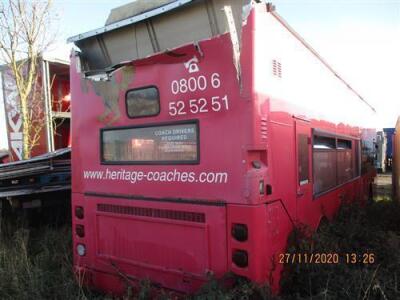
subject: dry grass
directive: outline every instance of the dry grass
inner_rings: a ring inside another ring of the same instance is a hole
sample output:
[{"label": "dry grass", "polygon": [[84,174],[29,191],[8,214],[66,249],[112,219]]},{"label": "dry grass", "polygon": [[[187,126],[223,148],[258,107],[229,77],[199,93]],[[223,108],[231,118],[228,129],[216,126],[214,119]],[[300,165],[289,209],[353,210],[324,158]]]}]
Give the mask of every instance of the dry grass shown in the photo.
[{"label": "dry grass", "polygon": [[[400,299],[400,206],[390,201],[381,201],[369,205],[365,210],[355,206],[343,207],[334,222],[324,226],[311,238],[301,238],[301,232],[297,236],[297,242],[288,250],[293,253],[350,253],[375,253],[375,264],[347,264],[343,262],[336,264],[299,264],[287,265],[284,281],[282,283],[282,295],[273,298],[266,287],[260,287],[242,279],[229,279],[230,288],[223,284],[226,280],[210,280],[197,294],[186,298],[195,299],[303,299],[357,299],[361,300],[390,299]],[[41,226],[35,229],[25,229],[20,223],[8,229],[3,229],[0,247],[0,299],[112,299],[108,296],[96,294],[80,287],[75,280],[72,271],[70,230],[69,226],[57,227]],[[149,299],[154,295],[150,283],[143,281],[139,292],[128,299]],[[168,292],[160,292],[157,299],[174,299]]]},{"label": "dry grass", "polygon": [[[334,222],[326,225],[314,235],[311,242],[307,239],[300,240],[297,244],[291,247],[290,252],[295,253],[338,253],[343,259],[346,253],[355,253],[360,255],[360,261],[354,264],[346,263],[345,258],[338,264],[305,264],[287,265],[287,273],[283,285],[283,299],[290,299],[400,299],[400,254],[398,250],[400,245],[400,207],[397,203],[381,201],[369,205],[366,209],[362,209],[355,205],[342,208]],[[374,253],[375,261],[371,264],[364,264],[361,257],[365,253]]]},{"label": "dry grass", "polygon": [[73,277],[71,265],[71,255],[70,251],[71,247],[69,239],[64,237],[70,236],[70,231],[64,227],[59,229],[49,228],[45,228],[30,230],[21,228],[1,240],[0,253],[0,299],[85,299],[85,295],[83,291],[77,284]]}]

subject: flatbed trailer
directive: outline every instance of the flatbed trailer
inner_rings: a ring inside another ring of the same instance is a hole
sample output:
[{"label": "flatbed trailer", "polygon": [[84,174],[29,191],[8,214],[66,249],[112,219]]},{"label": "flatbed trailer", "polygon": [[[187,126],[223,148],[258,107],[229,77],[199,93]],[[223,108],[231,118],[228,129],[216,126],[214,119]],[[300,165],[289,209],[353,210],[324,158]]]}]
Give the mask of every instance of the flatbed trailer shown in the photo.
[{"label": "flatbed trailer", "polygon": [[[45,205],[50,205],[58,200],[56,196],[57,192],[70,192],[71,188],[71,148],[65,148],[26,160],[0,164],[0,201],[8,201],[12,207],[19,208],[28,208],[39,207]],[[53,197],[53,201],[42,195],[52,193]],[[47,204],[42,200],[46,199]]]}]

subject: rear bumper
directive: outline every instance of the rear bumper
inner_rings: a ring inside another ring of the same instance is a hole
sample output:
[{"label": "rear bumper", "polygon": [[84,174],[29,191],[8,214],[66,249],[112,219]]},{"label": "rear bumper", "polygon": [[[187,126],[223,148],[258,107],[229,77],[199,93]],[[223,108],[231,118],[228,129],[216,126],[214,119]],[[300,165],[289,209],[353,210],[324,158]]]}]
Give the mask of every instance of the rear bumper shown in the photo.
[{"label": "rear bumper", "polygon": [[[208,279],[211,274],[219,277],[227,272],[227,250],[226,239],[227,233],[226,205],[205,205],[154,201],[132,200],[73,194],[73,207],[80,206],[84,208],[85,213],[82,219],[73,217],[73,226],[85,226],[85,237],[79,237],[74,232],[74,257],[76,269],[83,270],[90,275],[90,286],[100,290],[121,292],[121,288],[126,290],[126,286],[147,278],[156,285],[162,287],[183,292],[192,292],[196,290]],[[83,256],[78,256],[76,248],[79,244],[84,245],[86,250]]]},{"label": "rear bumper", "polygon": [[[85,286],[91,289],[113,295],[118,296],[126,295],[129,287],[139,290],[144,279],[145,280],[149,280],[150,284],[156,291],[166,287],[165,286],[152,280],[152,278],[156,278],[160,274],[154,273],[152,277],[142,278],[136,278],[131,275],[118,272],[107,273],[100,269],[74,266],[76,280],[79,282],[80,286]],[[168,273],[168,282],[169,286],[176,286],[176,289],[168,288],[168,290],[175,291],[180,294],[193,292],[199,289],[206,281],[183,276],[179,274],[172,276]],[[179,286],[182,281],[187,283],[183,286]]]},{"label": "rear bumper", "polygon": [[[292,225],[280,202],[255,205],[207,205],[141,200],[131,200],[74,194],[72,207],[80,206],[84,207],[85,217],[81,219],[73,217],[74,228],[77,224],[85,226],[85,237],[81,238],[74,234],[74,256],[76,268],[87,271],[90,275],[90,285],[96,289],[121,294],[127,287],[147,278],[154,285],[172,290],[188,293],[194,292],[212,276],[220,278],[229,271],[261,284],[269,283],[273,290],[278,290],[282,266],[276,263],[276,256],[285,250],[287,237],[292,229]],[[246,224],[248,231],[248,238],[241,242],[235,238],[232,229],[235,224]],[[236,251],[245,252],[248,261],[246,266],[239,266],[233,258]],[[85,255],[79,257],[75,248],[80,244],[85,245],[86,251]]]}]

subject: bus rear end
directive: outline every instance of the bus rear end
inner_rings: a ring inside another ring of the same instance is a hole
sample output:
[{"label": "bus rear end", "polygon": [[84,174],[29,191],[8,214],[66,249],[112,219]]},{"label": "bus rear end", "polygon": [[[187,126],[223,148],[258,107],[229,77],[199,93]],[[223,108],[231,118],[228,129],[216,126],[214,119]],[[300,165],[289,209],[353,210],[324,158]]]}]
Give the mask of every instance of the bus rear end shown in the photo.
[{"label": "bus rear end", "polygon": [[[266,278],[264,243],[266,231],[263,221],[267,212],[260,199],[266,192],[266,132],[253,133],[255,127],[267,121],[259,119],[253,122],[255,111],[266,110],[265,106],[253,104],[251,84],[252,80],[251,17],[243,18],[246,1],[216,1],[215,7],[209,7],[206,1],[196,1],[190,4],[179,6],[153,20],[131,24],[138,35],[145,32],[154,43],[183,43],[167,29],[171,22],[175,22],[173,28],[207,37],[198,42],[179,45],[168,51],[149,50],[149,55],[140,54],[146,39],[137,38],[136,42],[142,41],[131,61],[110,65],[113,60],[121,61],[125,52],[119,49],[124,46],[130,49],[131,45],[119,36],[119,31],[90,36],[75,42],[83,52],[73,54],[71,71],[74,148],[73,155],[73,229],[74,263],[78,274],[86,283],[99,289],[121,293],[128,287],[143,279],[148,279],[156,285],[184,292],[194,291],[210,277],[220,277],[229,271],[261,281]],[[196,28],[201,28],[203,20],[209,25],[208,33],[193,33]],[[220,22],[216,33],[212,33],[213,25],[210,18]],[[163,33],[167,40],[150,36],[153,31],[159,36]],[[263,257],[249,256],[256,248]],[[92,46],[98,40],[104,39],[102,47]],[[249,233],[260,236],[250,243]],[[161,8],[166,12],[175,1]],[[240,58],[236,42],[241,43]],[[258,262],[249,267],[249,259]],[[179,24],[187,24],[188,28],[179,28]]]}]

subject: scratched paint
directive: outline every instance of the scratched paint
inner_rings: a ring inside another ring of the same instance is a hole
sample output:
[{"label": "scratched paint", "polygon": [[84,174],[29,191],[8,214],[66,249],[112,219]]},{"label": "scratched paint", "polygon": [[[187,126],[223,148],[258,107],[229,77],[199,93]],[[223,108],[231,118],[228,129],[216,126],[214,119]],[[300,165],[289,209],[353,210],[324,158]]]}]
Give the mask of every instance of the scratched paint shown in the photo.
[{"label": "scratched paint", "polygon": [[87,78],[81,78],[81,88],[82,92],[87,93],[89,92],[88,85],[92,87],[96,95],[100,97],[102,102],[104,106],[104,110],[102,114],[97,117],[98,121],[108,126],[111,125],[119,120],[121,116],[121,113],[119,107],[119,96],[121,92],[125,92],[127,90],[129,83],[133,81],[135,70],[134,66],[129,65],[123,67],[113,74],[108,77],[108,80],[95,80]]}]

